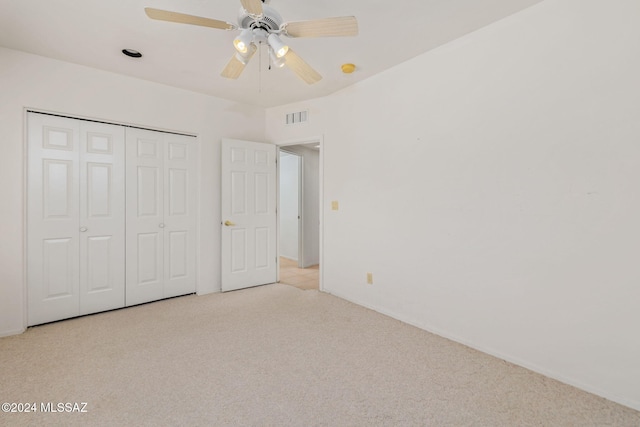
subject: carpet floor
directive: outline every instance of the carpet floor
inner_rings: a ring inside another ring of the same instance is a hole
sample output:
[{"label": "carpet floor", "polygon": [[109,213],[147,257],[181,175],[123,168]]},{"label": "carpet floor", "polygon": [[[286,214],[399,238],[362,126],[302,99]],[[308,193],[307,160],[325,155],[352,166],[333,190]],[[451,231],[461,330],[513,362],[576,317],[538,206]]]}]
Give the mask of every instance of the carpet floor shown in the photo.
[{"label": "carpet floor", "polygon": [[[324,293],[276,284],[229,293],[203,296],[187,296],[31,328],[22,335],[0,338],[0,402],[36,403],[36,413],[0,413],[0,425],[209,426],[631,426],[640,426],[640,413]],[[41,402],[59,410],[57,403],[86,403],[85,412],[42,412]]]}]

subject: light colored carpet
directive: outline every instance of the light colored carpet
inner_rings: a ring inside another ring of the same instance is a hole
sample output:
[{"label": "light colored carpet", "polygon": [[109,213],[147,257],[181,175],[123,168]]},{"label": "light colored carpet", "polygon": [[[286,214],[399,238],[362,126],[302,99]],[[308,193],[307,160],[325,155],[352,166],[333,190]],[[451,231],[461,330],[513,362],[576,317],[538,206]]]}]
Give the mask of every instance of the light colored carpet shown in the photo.
[{"label": "light colored carpet", "polygon": [[0,339],[0,402],[88,402],[87,413],[0,413],[0,425],[132,425],[378,426],[640,426],[640,413],[510,364],[326,294],[278,284],[230,293],[179,298],[28,329],[25,334]]}]

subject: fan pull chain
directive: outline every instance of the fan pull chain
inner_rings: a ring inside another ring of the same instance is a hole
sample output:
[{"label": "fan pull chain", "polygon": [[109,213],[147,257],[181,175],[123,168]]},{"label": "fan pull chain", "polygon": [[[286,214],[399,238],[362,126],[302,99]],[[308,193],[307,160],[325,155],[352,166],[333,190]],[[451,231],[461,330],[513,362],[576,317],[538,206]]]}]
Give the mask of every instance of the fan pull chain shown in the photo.
[{"label": "fan pull chain", "polygon": [[262,45],[262,41],[260,41],[259,44],[259,93],[261,93],[262,85],[262,50],[263,52]]}]

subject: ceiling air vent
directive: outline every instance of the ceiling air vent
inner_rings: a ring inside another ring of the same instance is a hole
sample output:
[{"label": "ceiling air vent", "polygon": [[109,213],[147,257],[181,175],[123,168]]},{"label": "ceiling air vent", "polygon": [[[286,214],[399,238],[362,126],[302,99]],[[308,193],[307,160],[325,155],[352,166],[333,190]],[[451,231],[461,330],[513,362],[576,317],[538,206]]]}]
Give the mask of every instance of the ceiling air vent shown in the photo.
[{"label": "ceiling air vent", "polygon": [[285,123],[285,124],[289,125],[306,123],[308,120],[308,111],[302,111],[300,112],[290,113],[286,114]]}]

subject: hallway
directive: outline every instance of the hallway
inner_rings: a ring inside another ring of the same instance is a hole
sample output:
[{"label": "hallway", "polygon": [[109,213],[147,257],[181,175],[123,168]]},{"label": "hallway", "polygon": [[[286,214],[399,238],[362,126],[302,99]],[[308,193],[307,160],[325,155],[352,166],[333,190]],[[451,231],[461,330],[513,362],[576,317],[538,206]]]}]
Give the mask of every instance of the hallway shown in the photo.
[{"label": "hallway", "polygon": [[315,265],[307,268],[298,268],[297,261],[282,257],[280,257],[280,283],[290,285],[303,290],[319,290],[319,265]]}]

